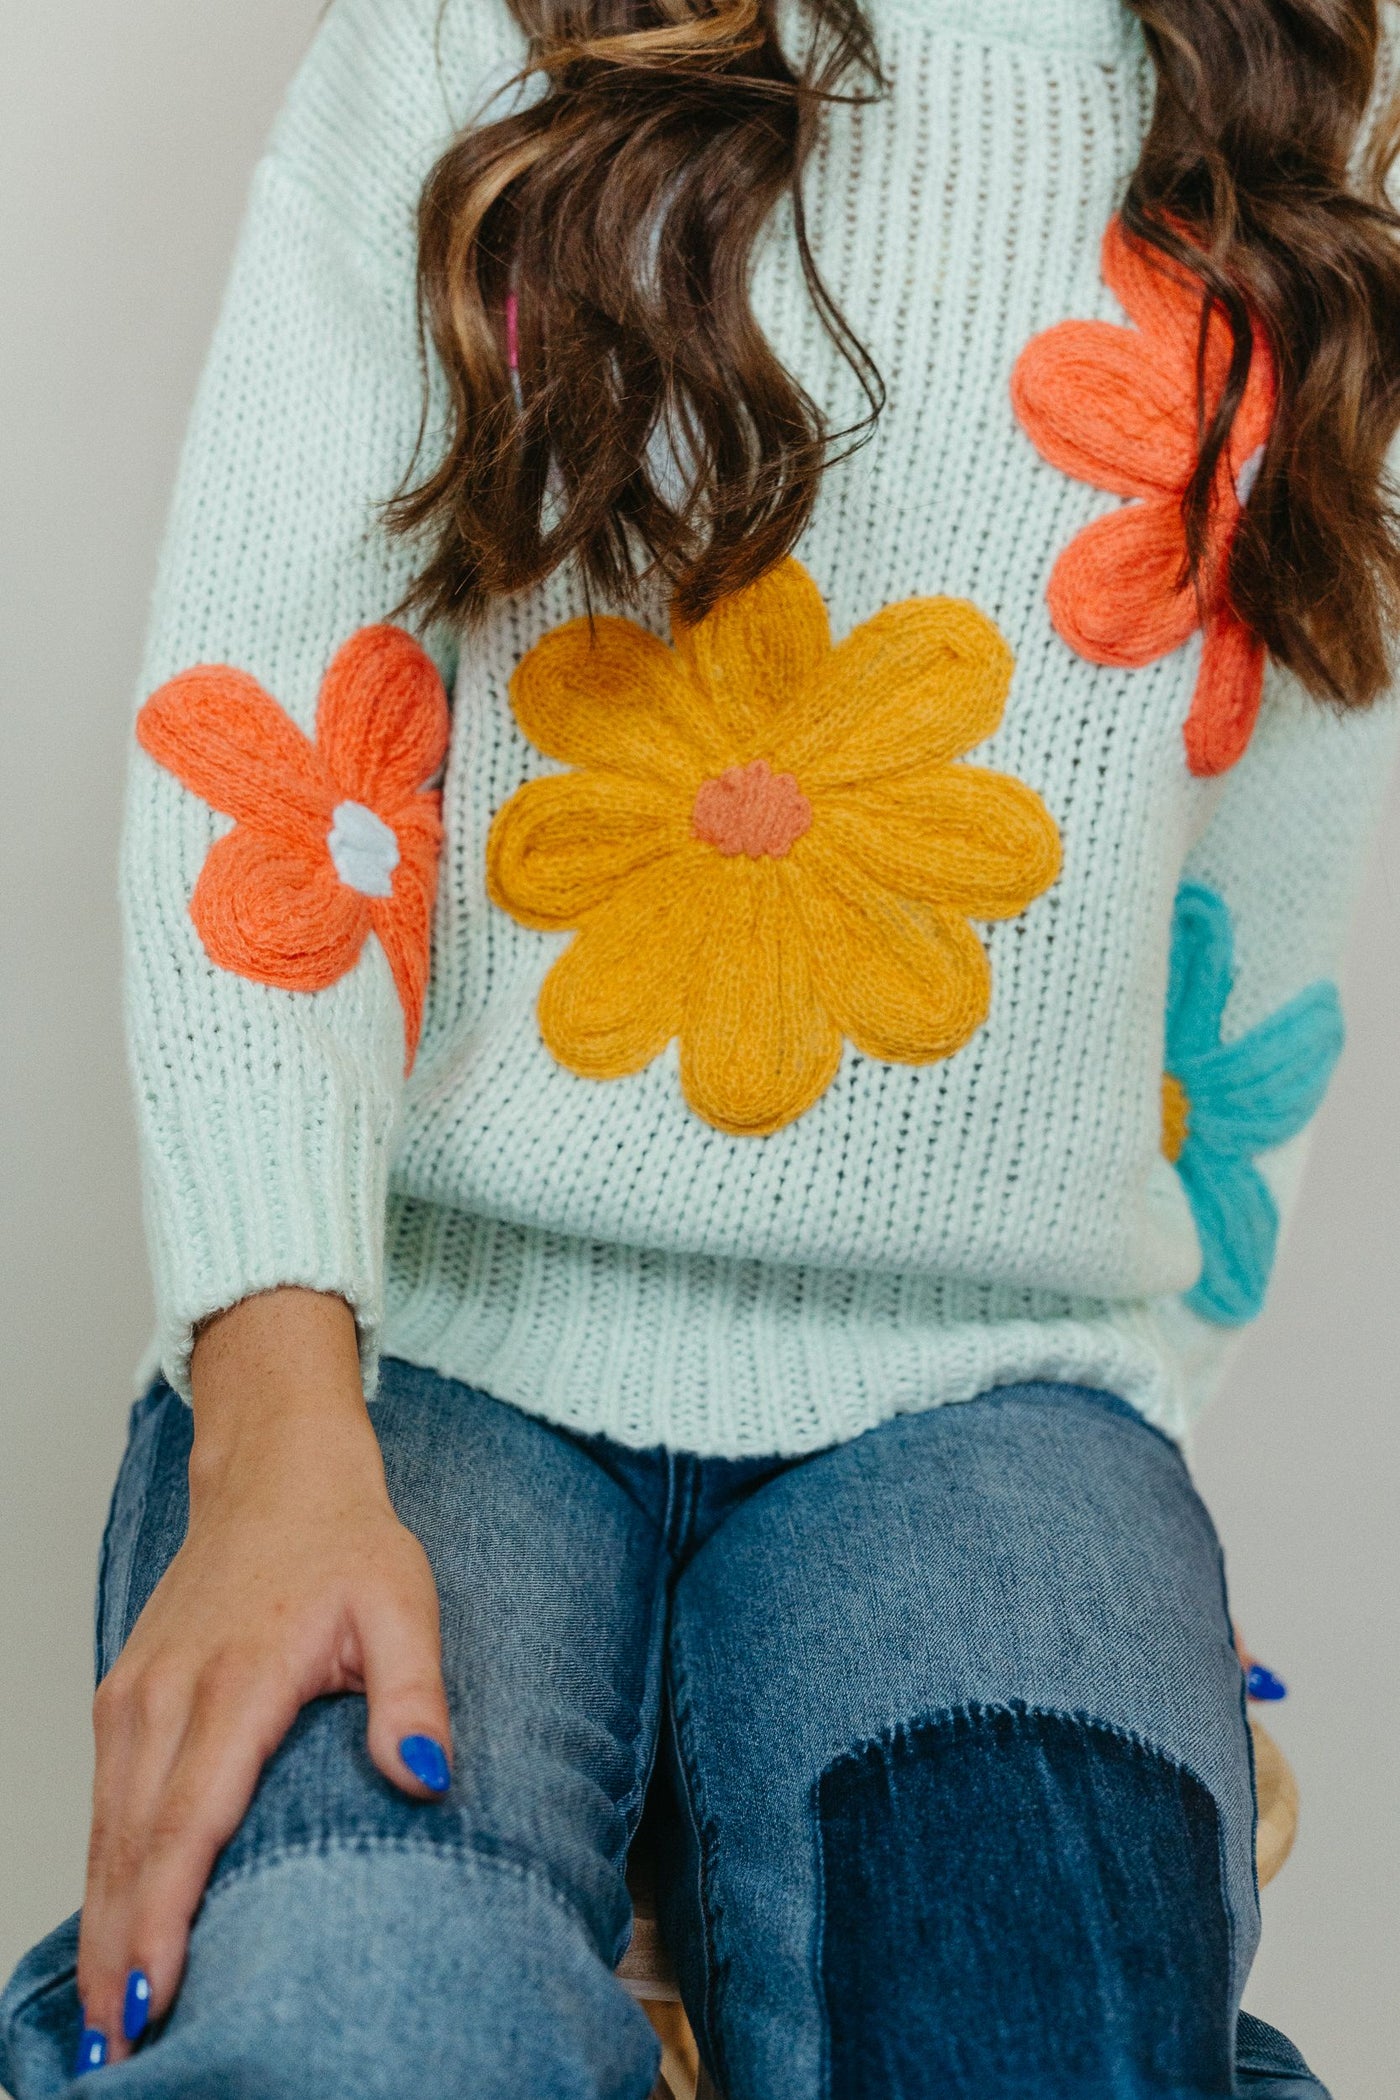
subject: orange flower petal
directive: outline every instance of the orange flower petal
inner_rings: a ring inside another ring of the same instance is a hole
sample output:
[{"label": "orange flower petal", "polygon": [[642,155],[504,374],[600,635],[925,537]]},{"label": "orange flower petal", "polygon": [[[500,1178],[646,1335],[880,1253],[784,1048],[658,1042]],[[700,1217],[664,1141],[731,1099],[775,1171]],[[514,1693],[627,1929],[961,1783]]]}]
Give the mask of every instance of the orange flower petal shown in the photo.
[{"label": "orange flower petal", "polygon": [[1194,373],[1190,392],[1183,388],[1183,374],[1176,356],[1163,358],[1152,342],[1117,325],[1090,321],[1065,321],[1032,340],[1018,358],[1011,381],[1013,407],[1032,441],[1050,463],[1077,480],[1126,497],[1170,496],[1176,499],[1189,479],[1195,462]]},{"label": "orange flower petal", "polygon": [[190,914],[210,959],[218,966],[258,982],[287,990],[312,992],[326,989],[354,966],[371,925],[369,900],[339,881],[324,845],[319,853],[309,853],[241,824],[215,844],[208,854],[191,899]]},{"label": "orange flower petal", "polygon": [[424,785],[443,762],[449,738],[449,710],[441,678],[431,659],[410,634],[389,624],[362,628],[341,647],[327,671],[318,702],[317,743],[339,793],[387,815]]},{"label": "orange flower petal", "polygon": [[727,764],[726,749],[706,701],[671,648],[628,620],[603,616],[573,620],[545,635],[520,662],[511,680],[510,693],[516,719],[525,737],[543,754],[576,766],[650,778],[693,789],[701,778]]},{"label": "orange flower petal", "polygon": [[497,811],[488,838],[486,860],[487,886],[492,902],[537,931],[577,926],[635,871],[685,847],[689,840],[689,810],[685,800],[652,782],[603,773],[570,773],[528,781]]},{"label": "orange flower petal", "polygon": [[1059,832],[1041,798],[1017,778],[962,763],[927,769],[881,786],[827,797],[821,802],[816,853],[824,862],[833,855],[876,884],[902,896],[984,920],[1016,917],[1057,878],[1061,860]]},{"label": "orange flower petal", "polygon": [[400,859],[394,871],[392,898],[369,900],[370,921],[388,960],[403,1011],[405,1032],[405,1071],[411,1071],[419,1041],[431,959],[431,934],[442,833],[437,798],[420,795],[396,820]]},{"label": "orange flower petal", "polygon": [[[1239,524],[1241,477],[1267,439],[1275,410],[1276,376],[1268,342],[1255,330],[1249,375],[1216,483],[1199,588],[1185,579],[1185,536],[1179,501],[1196,459],[1198,390],[1206,418],[1215,412],[1235,350],[1229,326],[1220,310],[1210,310],[1197,278],[1129,234],[1116,216],[1104,234],[1102,274],[1134,326],[1131,330],[1069,320],[1046,332],[1024,351],[1012,379],[1015,404],[1029,433],[1047,458],[1082,481],[1143,500],[1084,529],[1060,556],[1046,594],[1054,624],[1065,641],[1091,662],[1139,668],[1179,647],[1201,623],[1201,605],[1223,602],[1231,546]],[[1223,613],[1188,719],[1186,740],[1192,771],[1217,772],[1243,752],[1257,707],[1263,660],[1260,645]]]},{"label": "orange flower petal", "polygon": [[691,984],[703,960],[706,937],[711,927],[713,874],[700,847],[690,854],[644,867],[620,885],[607,902],[597,909],[546,975],[537,1004],[542,1039],[558,1062],[581,1076],[598,1080],[618,1078],[643,1070],[679,1031]]},{"label": "orange flower petal", "polygon": [[701,970],[696,975],[681,1031],[680,1065],[682,1090],[694,1112],[719,1129],[735,1136],[767,1136],[803,1115],[829,1087],[843,1056],[841,1034],[817,991],[799,912],[793,901],[800,890],[778,862],[727,861],[722,903],[718,902]]},{"label": "orange flower petal", "polygon": [[[1115,216],[1105,234],[1102,251],[1103,278],[1135,325],[1156,344],[1159,356],[1175,362],[1180,370],[1183,405],[1193,439],[1196,425],[1197,362],[1204,293],[1199,281],[1156,251],[1134,240]],[[1250,374],[1230,439],[1235,472],[1267,436],[1275,408],[1275,376],[1269,347],[1256,328]],[[1207,415],[1213,414],[1225,385],[1233,353],[1233,337],[1223,313],[1215,309],[1209,323],[1203,378]]]},{"label": "orange flower petal", "polygon": [[1169,502],[1141,502],[1109,514],[1082,530],[1058,558],[1047,589],[1047,602],[1056,629],[1069,646],[1094,663],[1139,668],[1181,646],[1200,624],[1196,592],[1179,582],[1185,545],[1179,511]]},{"label": "orange flower petal", "polygon": [[1107,226],[1101,246],[1101,275],[1136,329],[1175,356],[1182,366],[1193,416],[1197,349],[1204,298],[1203,288],[1195,277],[1155,249],[1131,236],[1116,213]]},{"label": "orange flower petal", "polygon": [[948,598],[920,598],[891,604],[857,628],[831,653],[802,710],[802,723],[789,725],[779,748],[781,764],[795,773],[804,793],[874,781],[958,756],[992,734],[1002,717],[1013,668],[1012,654],[995,626],[973,604]]},{"label": "orange flower petal", "polygon": [[247,673],[222,665],[203,665],[179,674],[148,698],[137,716],[136,733],[143,748],[188,788],[218,810],[285,842],[302,844],[309,852],[328,827],[335,794],[312,744],[278,703]]},{"label": "orange flower petal", "polygon": [[986,1019],[990,1002],[990,967],[979,938],[961,915],[896,895],[833,855],[797,894],[817,989],[836,1026],[862,1054],[878,1061],[917,1064],[945,1058],[964,1046]]},{"label": "orange flower petal", "polygon": [[1261,704],[1265,665],[1265,648],[1256,635],[1231,613],[1225,610],[1207,623],[1197,684],[1183,732],[1189,770],[1200,777],[1221,773],[1236,763],[1248,746]]},{"label": "orange flower petal", "polygon": [[722,599],[702,621],[690,627],[673,613],[673,647],[697,684],[726,741],[731,763],[765,753],[784,709],[807,693],[831,649],[829,622],[821,594],[806,568],[794,558],[786,557],[745,588]]}]

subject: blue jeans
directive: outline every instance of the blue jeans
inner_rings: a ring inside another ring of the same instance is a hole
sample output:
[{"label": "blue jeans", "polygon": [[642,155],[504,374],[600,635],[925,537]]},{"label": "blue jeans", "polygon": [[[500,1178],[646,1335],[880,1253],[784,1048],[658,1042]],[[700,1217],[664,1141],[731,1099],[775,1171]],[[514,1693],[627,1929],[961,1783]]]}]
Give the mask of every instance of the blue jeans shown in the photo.
[{"label": "blue jeans", "polygon": [[[705,2057],[731,2100],[1194,2100],[1231,2094],[1317,2100],[1323,2091],[1285,2040],[1237,2011],[1257,1936],[1250,1753],[1217,1540],[1176,1449],[1113,1397],[1066,1386],[1010,1388],[889,1423],[805,1460],[707,1460],[576,1437],[421,1369],[390,1362],[374,1414],[398,1511],[425,1543],[439,1582],[458,1777],[445,1805],[416,1805],[389,1787],[366,1757],[363,1701],[349,1696],[310,1705],[267,1767],[245,1823],[217,1861],[174,2012],[132,2060],[86,2079],[76,2093],[168,2100],[646,2100],[658,2065],[651,2028],[612,1974],[630,1933],[624,1863],[658,1754],[673,1797],[663,1872],[663,1921]],[[109,1666],[185,1532],[189,1413],[160,1385],[137,1406],[104,1545],[98,1612],[99,1669]],[[78,2034],[74,1919],[25,1958],[0,2004],[0,2075],[22,2100],[65,2091]]]}]

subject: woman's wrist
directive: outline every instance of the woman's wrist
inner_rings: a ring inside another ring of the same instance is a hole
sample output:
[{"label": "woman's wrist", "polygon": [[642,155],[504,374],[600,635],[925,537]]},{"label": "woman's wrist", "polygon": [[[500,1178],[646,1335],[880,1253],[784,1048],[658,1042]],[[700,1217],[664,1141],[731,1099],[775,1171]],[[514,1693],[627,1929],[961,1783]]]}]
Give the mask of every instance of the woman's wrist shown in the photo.
[{"label": "woman's wrist", "polygon": [[263,1471],[270,1459],[284,1467],[303,1453],[316,1461],[318,1474],[368,1464],[382,1480],[378,1446],[364,1403],[355,1320],[344,1299],[288,1286],[252,1297],[207,1321],[197,1338],[190,1368],[195,1431],[190,1466],[191,1500],[198,1502],[250,1470]]}]

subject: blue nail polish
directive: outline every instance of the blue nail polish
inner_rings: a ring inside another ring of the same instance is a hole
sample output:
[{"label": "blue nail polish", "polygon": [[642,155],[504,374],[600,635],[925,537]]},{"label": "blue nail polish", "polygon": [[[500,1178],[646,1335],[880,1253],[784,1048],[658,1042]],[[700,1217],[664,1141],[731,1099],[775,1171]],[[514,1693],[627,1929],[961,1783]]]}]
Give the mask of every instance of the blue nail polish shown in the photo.
[{"label": "blue nail polish", "polygon": [[150,2016],[151,1986],[145,1973],[139,1969],[131,1972],[127,1980],[123,2012],[123,2031],[127,2042],[136,2043],[145,2032]]},{"label": "blue nail polish", "polygon": [[413,1735],[403,1739],[399,1747],[399,1754],[410,1773],[425,1786],[435,1793],[447,1793],[451,1783],[450,1767],[444,1748],[433,1739],[422,1735]]},{"label": "blue nail polish", "polygon": [[73,2074],[75,2078],[104,2067],[107,2061],[108,2045],[104,2034],[85,2025],[80,2039]]},{"label": "blue nail polish", "polygon": [[1257,1662],[1251,1664],[1246,1675],[1247,1694],[1250,1699],[1262,1702],[1272,1702],[1284,1699],[1287,1695],[1287,1685],[1265,1666]]}]

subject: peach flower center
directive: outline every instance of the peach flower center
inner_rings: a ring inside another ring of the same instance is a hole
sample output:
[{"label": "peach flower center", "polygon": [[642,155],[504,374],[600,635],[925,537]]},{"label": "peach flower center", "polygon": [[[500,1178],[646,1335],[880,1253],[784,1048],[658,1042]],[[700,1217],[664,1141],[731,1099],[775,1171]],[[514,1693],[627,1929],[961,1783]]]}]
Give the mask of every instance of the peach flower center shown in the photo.
[{"label": "peach flower center", "polygon": [[706,779],[697,791],[692,814],[692,835],[730,858],[742,853],[754,860],[766,855],[779,859],[812,827],[812,808],[792,773],[775,774],[761,757],[744,766],[732,765],[723,774]]}]

